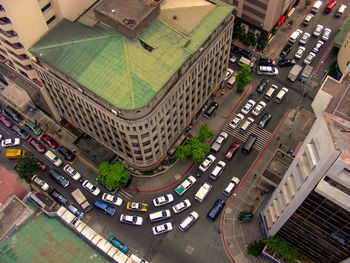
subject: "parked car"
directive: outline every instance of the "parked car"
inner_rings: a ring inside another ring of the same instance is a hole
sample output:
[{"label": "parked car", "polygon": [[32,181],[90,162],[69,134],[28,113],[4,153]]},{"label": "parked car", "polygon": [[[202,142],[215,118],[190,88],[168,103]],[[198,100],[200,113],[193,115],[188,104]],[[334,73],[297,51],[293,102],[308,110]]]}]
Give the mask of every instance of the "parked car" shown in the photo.
[{"label": "parked car", "polygon": [[322,26],[324,25],[318,24],[315,29],[313,33],[314,36],[317,37],[321,35],[324,27]]},{"label": "parked car", "polygon": [[72,204],[71,203],[68,207],[68,210],[78,218],[81,220],[84,218],[84,213],[81,211],[76,207]]},{"label": "parked car", "polygon": [[70,162],[71,162],[76,158],[75,154],[74,154],[65,147],[64,146],[60,146],[58,150],[64,157],[65,159],[66,160]]},{"label": "parked car", "polygon": [[168,195],[164,195],[153,199],[153,203],[155,207],[157,207],[165,205],[174,201],[174,198],[172,194],[166,194]]},{"label": "parked car", "polygon": [[10,139],[5,139],[1,141],[1,146],[4,147],[8,147],[21,145],[19,144],[21,143],[19,138],[8,138]]},{"label": "parked car", "polygon": [[277,103],[281,103],[281,102],[284,98],[288,92],[288,89],[285,87],[283,87],[278,93],[274,99],[274,102]]},{"label": "parked car", "polygon": [[192,211],[179,225],[179,229],[182,231],[186,231],[187,230],[198,220],[199,216],[199,215],[196,211]]},{"label": "parked car", "polygon": [[230,196],[235,188],[237,187],[240,182],[240,179],[236,177],[232,177],[232,178],[226,188],[224,189],[223,194],[227,196]]},{"label": "parked car", "polygon": [[110,216],[113,216],[115,214],[116,210],[115,208],[104,202],[99,200],[96,200],[94,204],[95,208],[96,208],[106,214]]},{"label": "parked car", "polygon": [[100,192],[100,189],[91,183],[90,182],[89,180],[85,180],[82,184],[83,187],[95,196],[98,196]]},{"label": "parked car", "polygon": [[326,7],[325,12],[326,13],[330,13],[336,4],[338,2],[335,0],[330,0]]},{"label": "parked car", "polygon": [[228,137],[228,134],[227,133],[222,131],[218,136],[211,146],[211,150],[217,153],[225,142]]},{"label": "parked car", "polygon": [[8,128],[10,128],[13,124],[13,122],[7,119],[5,116],[1,115],[0,116],[0,120],[3,125]]},{"label": "parked car", "polygon": [[273,60],[266,58],[260,58],[259,64],[263,66],[275,66],[276,64],[277,63]]},{"label": "parked car", "polygon": [[193,176],[191,175],[183,181],[180,185],[175,188],[175,192],[179,195],[181,196],[182,195],[196,182],[196,178]]},{"label": "parked car", "polygon": [[224,81],[225,79],[225,81],[229,79],[233,73],[234,71],[232,69],[228,68],[225,73]]},{"label": "parked car", "polygon": [[252,53],[250,51],[243,49],[241,49],[240,54],[242,56],[250,60],[252,59]]},{"label": "parked car", "polygon": [[234,56],[231,56],[229,60],[231,63],[235,63],[237,60],[238,59]]},{"label": "parked car", "polygon": [[247,103],[245,105],[241,110],[241,112],[245,115],[247,115],[252,109],[256,103],[253,99],[249,99]]},{"label": "parked car", "polygon": [[285,67],[292,66],[296,64],[296,61],[293,59],[283,59],[279,61],[278,65],[281,67]]},{"label": "parked car", "polygon": [[262,93],[268,85],[269,81],[270,80],[265,77],[263,77],[260,82],[258,86],[257,87],[257,91],[258,93]]},{"label": "parked car", "polygon": [[121,214],[120,218],[120,222],[133,225],[141,226],[143,223],[143,218],[139,216],[130,216],[132,215]]},{"label": "parked car", "polygon": [[312,52],[310,52],[306,58],[305,57],[304,63],[307,65],[311,64],[314,59],[316,56],[316,54]]},{"label": "parked car", "polygon": [[206,158],[199,166],[199,170],[204,173],[211,165],[215,160],[216,158],[213,156],[215,155],[209,154]]},{"label": "parked car", "polygon": [[324,32],[322,36],[322,40],[327,41],[329,40],[331,32],[331,29],[329,28],[325,28]]},{"label": "parked car", "polygon": [[278,71],[279,72],[277,68],[273,66],[258,66],[257,70],[257,74],[262,75],[278,75]]},{"label": "parked car", "polygon": [[208,119],[212,116],[218,107],[218,104],[216,102],[212,102],[209,106],[205,112],[203,116]]},{"label": "parked car", "polygon": [[260,101],[255,107],[252,112],[252,115],[257,116],[263,111],[266,106],[266,103],[264,101]]},{"label": "parked car", "polygon": [[214,203],[214,204],[212,208],[210,210],[207,215],[207,219],[211,221],[214,221],[218,215],[224,207],[225,206],[225,202],[223,200],[219,199]]},{"label": "parked car", "polygon": [[34,138],[30,138],[28,141],[28,143],[40,153],[44,153],[46,150],[46,148],[40,143],[35,139]]},{"label": "parked car", "polygon": [[55,201],[56,201],[63,206],[66,206],[68,204],[68,200],[61,194],[55,189],[53,187],[50,192],[50,196],[52,196]]},{"label": "parked car", "polygon": [[156,226],[152,227],[152,231],[154,235],[157,235],[165,233],[173,230],[172,224],[169,222]]},{"label": "parked car", "polygon": [[258,127],[262,129],[265,128],[265,127],[271,118],[271,114],[269,113],[265,113],[258,124]]},{"label": "parked car", "polygon": [[110,243],[117,248],[123,253],[126,254],[129,250],[129,248],[124,244],[116,238],[113,236],[111,236],[108,241]]},{"label": "parked car", "polygon": [[230,160],[232,159],[235,153],[236,153],[240,146],[237,142],[233,142],[225,155],[225,159]]},{"label": "parked car", "polygon": [[16,110],[9,106],[7,106],[4,108],[4,112],[8,114],[14,121],[18,123],[24,120],[23,119],[23,118],[21,114],[16,111]]},{"label": "parked car", "polygon": [[217,179],[221,174],[226,166],[226,163],[223,161],[219,161],[212,171],[210,175],[208,176],[213,180],[217,180]]},{"label": "parked car", "polygon": [[148,204],[144,203],[136,202],[127,202],[126,209],[129,210],[139,212],[147,212],[148,210]]},{"label": "parked car", "polygon": [[313,49],[314,54],[315,53],[318,53],[320,49],[324,43],[322,40],[318,40],[318,41]]},{"label": "parked car", "polygon": [[307,32],[304,32],[304,33],[299,41],[301,44],[305,45],[307,43],[311,36],[311,34]]},{"label": "parked car", "polygon": [[190,203],[189,199],[186,199],[180,202],[181,203],[175,204],[172,208],[173,210],[176,214],[181,212],[190,207],[191,207],[191,201]]},{"label": "parked car", "polygon": [[232,121],[230,122],[229,127],[232,127],[230,128],[235,129],[244,118],[244,115],[242,113],[238,113]]},{"label": "parked car", "polygon": [[289,44],[285,45],[285,46],[281,52],[280,55],[281,58],[285,58],[291,50],[292,49],[292,45],[290,44]]},{"label": "parked car", "polygon": [[47,144],[50,148],[55,149],[59,146],[58,145],[57,142],[48,135],[47,134],[43,134],[43,135],[39,137],[40,140]]},{"label": "parked car", "polygon": [[76,181],[78,181],[81,177],[80,173],[69,165],[65,165],[63,169],[64,171]]},{"label": "parked car", "polygon": [[12,124],[11,129],[24,140],[27,140],[29,138],[29,134],[23,129],[17,126],[18,125],[13,125]]},{"label": "parked car", "polygon": [[117,206],[121,206],[123,201],[123,199],[117,196],[112,195],[107,193],[104,193],[102,196],[102,200],[106,202],[110,203]]},{"label": "parked car", "polygon": [[49,185],[44,181],[40,179],[37,175],[33,175],[32,180],[35,183],[43,190],[46,191],[49,189]]},{"label": "parked car", "polygon": [[68,187],[69,183],[69,180],[68,180],[58,172],[56,170],[52,169],[49,172],[49,174],[60,186],[64,187]]},{"label": "parked car", "polygon": [[303,55],[305,51],[305,47],[303,46],[299,46],[299,47],[296,53],[295,54],[295,58],[300,59]]}]

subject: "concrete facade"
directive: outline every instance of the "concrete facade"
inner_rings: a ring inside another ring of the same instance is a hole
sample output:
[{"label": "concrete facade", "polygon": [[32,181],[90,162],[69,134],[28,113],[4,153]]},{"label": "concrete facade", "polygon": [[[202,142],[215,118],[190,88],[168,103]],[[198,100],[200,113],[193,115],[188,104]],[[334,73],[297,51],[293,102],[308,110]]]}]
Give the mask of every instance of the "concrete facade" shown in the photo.
[{"label": "concrete facade", "polygon": [[347,73],[348,74],[350,70],[350,43],[349,45],[350,39],[350,31],[349,31],[346,36],[344,40],[342,45],[339,50],[337,60],[339,68],[342,73],[345,73],[347,68],[348,68]]}]

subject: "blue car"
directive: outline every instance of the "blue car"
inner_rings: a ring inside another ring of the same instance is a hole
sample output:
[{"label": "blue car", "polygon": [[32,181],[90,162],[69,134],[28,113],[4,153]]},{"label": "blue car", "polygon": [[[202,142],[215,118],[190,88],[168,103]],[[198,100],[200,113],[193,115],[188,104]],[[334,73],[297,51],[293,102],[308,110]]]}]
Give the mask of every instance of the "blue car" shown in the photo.
[{"label": "blue car", "polygon": [[98,200],[94,203],[94,206],[105,213],[110,216],[113,216],[115,214],[116,210],[115,208],[102,201]]},{"label": "blue car", "polygon": [[223,200],[219,199],[218,199],[213,206],[207,215],[207,219],[211,221],[214,221],[218,215],[224,207],[225,206],[225,202]]},{"label": "blue car", "polygon": [[126,245],[122,243],[117,239],[113,236],[111,236],[108,241],[114,246],[119,249],[122,253],[126,254],[129,250],[129,249]]}]

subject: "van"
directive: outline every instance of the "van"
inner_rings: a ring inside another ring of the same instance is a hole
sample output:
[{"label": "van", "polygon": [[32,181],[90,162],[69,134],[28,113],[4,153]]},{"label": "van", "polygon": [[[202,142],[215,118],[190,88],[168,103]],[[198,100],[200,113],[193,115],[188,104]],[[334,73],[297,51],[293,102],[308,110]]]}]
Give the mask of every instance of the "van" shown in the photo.
[{"label": "van", "polygon": [[62,160],[55,155],[52,151],[48,150],[45,154],[45,157],[49,159],[56,167],[60,167],[62,164]]},{"label": "van", "polygon": [[234,83],[235,85],[236,79],[236,75],[235,74],[231,76],[227,82],[229,88],[233,87]]},{"label": "van", "polygon": [[296,41],[303,32],[302,30],[298,29],[292,33],[289,39],[290,44],[291,43],[295,43]]},{"label": "van", "polygon": [[218,215],[224,207],[225,206],[225,202],[223,201],[224,200],[218,199],[213,206],[209,212],[208,211],[207,218],[208,220],[213,221],[216,219]]},{"label": "van", "polygon": [[170,218],[171,217],[171,213],[169,209],[165,209],[167,210],[164,210],[152,213],[149,214],[149,218],[150,222],[155,222]]},{"label": "van", "polygon": [[287,88],[283,87],[278,93],[275,98],[274,101],[274,102],[278,103],[282,103],[281,102],[285,96],[287,94],[288,90]]},{"label": "van", "polygon": [[317,13],[320,8],[321,8],[322,4],[323,4],[321,0],[318,0],[318,2],[317,0],[311,9],[311,12],[316,13]]},{"label": "van", "polygon": [[264,99],[268,101],[271,100],[271,99],[273,96],[276,90],[277,90],[277,86],[275,85],[271,85],[269,89],[267,91],[264,97]]},{"label": "van", "polygon": [[335,0],[331,0],[326,7],[325,12],[326,13],[330,13],[336,4],[337,1]]},{"label": "van", "polygon": [[63,176],[58,172],[56,170],[52,169],[49,172],[50,177],[51,177],[59,184],[63,187],[68,187],[69,183],[69,181]]},{"label": "van", "polygon": [[145,261],[147,260],[141,258],[135,254],[131,254],[129,257],[133,262],[138,263],[148,263],[148,261]]},{"label": "van", "polygon": [[112,216],[115,214],[116,210],[115,208],[102,201],[98,200],[96,202],[95,200],[94,206],[98,209],[102,211],[107,214],[107,215]]},{"label": "van", "polygon": [[345,9],[348,7],[344,4],[341,4],[341,5],[335,14],[336,17],[340,18],[345,11]]},{"label": "van", "polygon": [[199,216],[199,215],[196,211],[192,211],[179,225],[179,229],[182,231],[184,231],[188,230],[191,225],[198,220]]},{"label": "van", "polygon": [[313,14],[309,13],[305,18],[303,22],[303,24],[307,26],[314,16]]},{"label": "van", "polygon": [[254,121],[254,119],[250,117],[248,117],[242,125],[240,129],[242,131],[240,132],[245,132],[250,126]]},{"label": "van", "polygon": [[16,159],[23,158],[25,155],[25,151],[20,149],[7,149],[5,154],[6,158],[11,159]]},{"label": "van", "polygon": [[257,74],[262,75],[278,75],[278,69],[276,67],[272,66],[259,66],[257,69]]},{"label": "van", "polygon": [[251,67],[253,67],[251,60],[247,58],[242,56],[238,62],[238,65],[242,67],[243,65],[247,65]]},{"label": "van", "polygon": [[42,132],[40,128],[36,125],[30,121],[28,119],[25,123],[26,126],[33,131],[35,135],[40,135]]},{"label": "van", "polygon": [[249,154],[254,144],[257,139],[257,136],[254,134],[250,134],[248,138],[242,148],[242,153],[247,154]]}]

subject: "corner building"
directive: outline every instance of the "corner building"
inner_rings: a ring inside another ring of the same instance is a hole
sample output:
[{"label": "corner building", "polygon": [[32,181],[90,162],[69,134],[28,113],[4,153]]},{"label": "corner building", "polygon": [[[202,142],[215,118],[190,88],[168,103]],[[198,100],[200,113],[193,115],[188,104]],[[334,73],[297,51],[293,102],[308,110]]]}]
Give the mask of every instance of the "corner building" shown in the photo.
[{"label": "corner building", "polygon": [[[136,1],[111,0],[102,2],[97,11],[99,19],[93,26],[77,22],[63,20],[35,44],[30,50],[36,57],[35,67],[45,87],[43,94],[56,120],[65,120],[75,125],[116,154],[136,169],[151,169],[159,164],[184,130],[197,116],[212,94],[222,83],[228,61],[232,35],[233,23],[232,7],[218,0],[162,1]],[[135,32],[121,34],[116,30],[125,22],[136,24],[135,28],[143,28],[135,38]],[[132,20],[127,17],[135,18],[137,12],[147,19]],[[153,15],[159,11],[151,23],[147,17],[147,13]],[[135,1],[144,3],[135,10]],[[150,24],[146,26],[139,26],[140,23]]]}]

